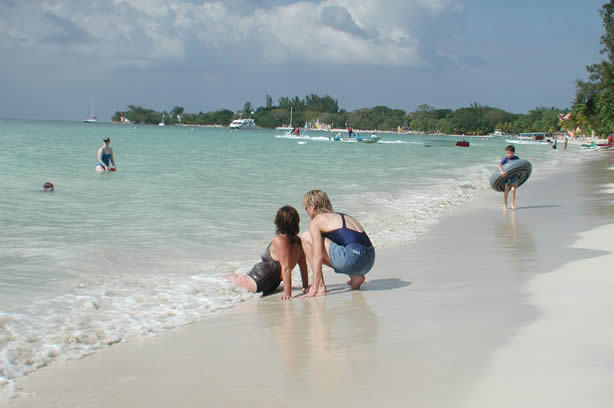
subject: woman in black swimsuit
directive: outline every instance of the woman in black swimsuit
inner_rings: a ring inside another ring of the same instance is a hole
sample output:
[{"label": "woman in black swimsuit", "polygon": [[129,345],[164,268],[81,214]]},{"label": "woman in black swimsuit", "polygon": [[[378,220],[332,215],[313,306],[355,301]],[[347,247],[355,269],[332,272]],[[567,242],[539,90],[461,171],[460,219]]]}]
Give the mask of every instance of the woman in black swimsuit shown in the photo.
[{"label": "woman in black swimsuit", "polygon": [[278,209],[274,222],[276,226],[276,234],[262,256],[262,260],[258,263],[245,275],[233,275],[230,280],[252,292],[261,292],[265,295],[275,291],[283,279],[284,285],[284,293],[280,300],[286,300],[292,298],[292,280],[291,272],[298,263],[300,269],[303,289],[308,289],[308,275],[306,259],[302,249],[301,241],[298,235],[300,219],[297,210],[288,205]]}]

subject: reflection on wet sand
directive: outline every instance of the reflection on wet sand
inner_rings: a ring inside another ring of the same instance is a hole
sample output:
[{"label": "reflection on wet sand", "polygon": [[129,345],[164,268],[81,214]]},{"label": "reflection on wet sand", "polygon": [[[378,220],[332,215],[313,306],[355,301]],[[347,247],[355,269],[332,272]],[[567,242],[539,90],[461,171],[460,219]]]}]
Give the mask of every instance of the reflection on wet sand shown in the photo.
[{"label": "reflection on wet sand", "polygon": [[514,210],[504,210],[504,222],[496,224],[495,229],[495,237],[499,245],[506,253],[510,255],[511,261],[514,265],[514,269],[520,272],[530,272],[532,262],[536,260],[537,256],[537,249],[534,235],[530,230],[525,227],[523,223],[517,221],[518,213],[518,209]]},{"label": "reflection on wet sand", "polygon": [[300,384],[305,390],[335,392],[349,391],[357,385],[357,377],[362,382],[370,380],[375,374],[375,347],[378,334],[378,319],[369,306],[362,292],[355,291],[342,296],[328,297],[318,297],[311,299],[296,299],[286,302],[279,302],[275,299],[253,302],[254,311],[253,316],[262,320],[262,326],[271,327],[286,373],[281,377],[290,384]]}]

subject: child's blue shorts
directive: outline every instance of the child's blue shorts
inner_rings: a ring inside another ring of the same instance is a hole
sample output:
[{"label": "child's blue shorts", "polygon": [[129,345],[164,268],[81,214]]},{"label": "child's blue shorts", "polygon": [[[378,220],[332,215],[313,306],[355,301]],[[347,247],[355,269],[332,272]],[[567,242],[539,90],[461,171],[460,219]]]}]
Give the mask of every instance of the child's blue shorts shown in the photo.
[{"label": "child's blue shorts", "polygon": [[510,186],[511,187],[517,187],[518,185],[518,183],[519,175],[517,174],[506,179],[505,184]]}]

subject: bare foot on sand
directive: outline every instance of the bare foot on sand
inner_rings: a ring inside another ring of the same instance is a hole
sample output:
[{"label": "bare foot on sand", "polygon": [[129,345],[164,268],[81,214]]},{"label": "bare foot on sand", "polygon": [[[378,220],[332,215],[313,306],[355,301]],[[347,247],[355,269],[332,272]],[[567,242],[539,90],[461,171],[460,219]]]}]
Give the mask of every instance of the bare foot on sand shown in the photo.
[{"label": "bare foot on sand", "polygon": [[324,284],[322,284],[317,286],[316,288],[313,284],[305,295],[305,297],[310,297],[326,295],[326,288]]},{"label": "bare foot on sand", "polygon": [[359,290],[362,284],[365,280],[365,276],[351,275],[350,279],[348,283],[350,284],[352,290]]}]

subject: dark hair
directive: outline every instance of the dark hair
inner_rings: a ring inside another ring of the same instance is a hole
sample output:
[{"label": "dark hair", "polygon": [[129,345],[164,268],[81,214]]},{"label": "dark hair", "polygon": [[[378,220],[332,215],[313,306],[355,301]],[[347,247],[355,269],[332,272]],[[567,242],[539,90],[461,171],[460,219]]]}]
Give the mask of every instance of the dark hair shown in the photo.
[{"label": "dark hair", "polygon": [[104,143],[109,142],[110,142],[110,138],[109,137],[105,137],[104,139],[103,137],[103,142],[106,142]]},{"label": "dark hair", "polygon": [[508,145],[505,149],[505,151],[510,151],[514,153],[515,151],[515,147],[512,145]]},{"label": "dark hair", "polygon": [[300,217],[296,209],[289,205],[285,205],[278,210],[274,220],[276,227],[276,234],[281,234],[289,236],[290,241],[293,246],[301,240],[298,236],[299,230]]}]

